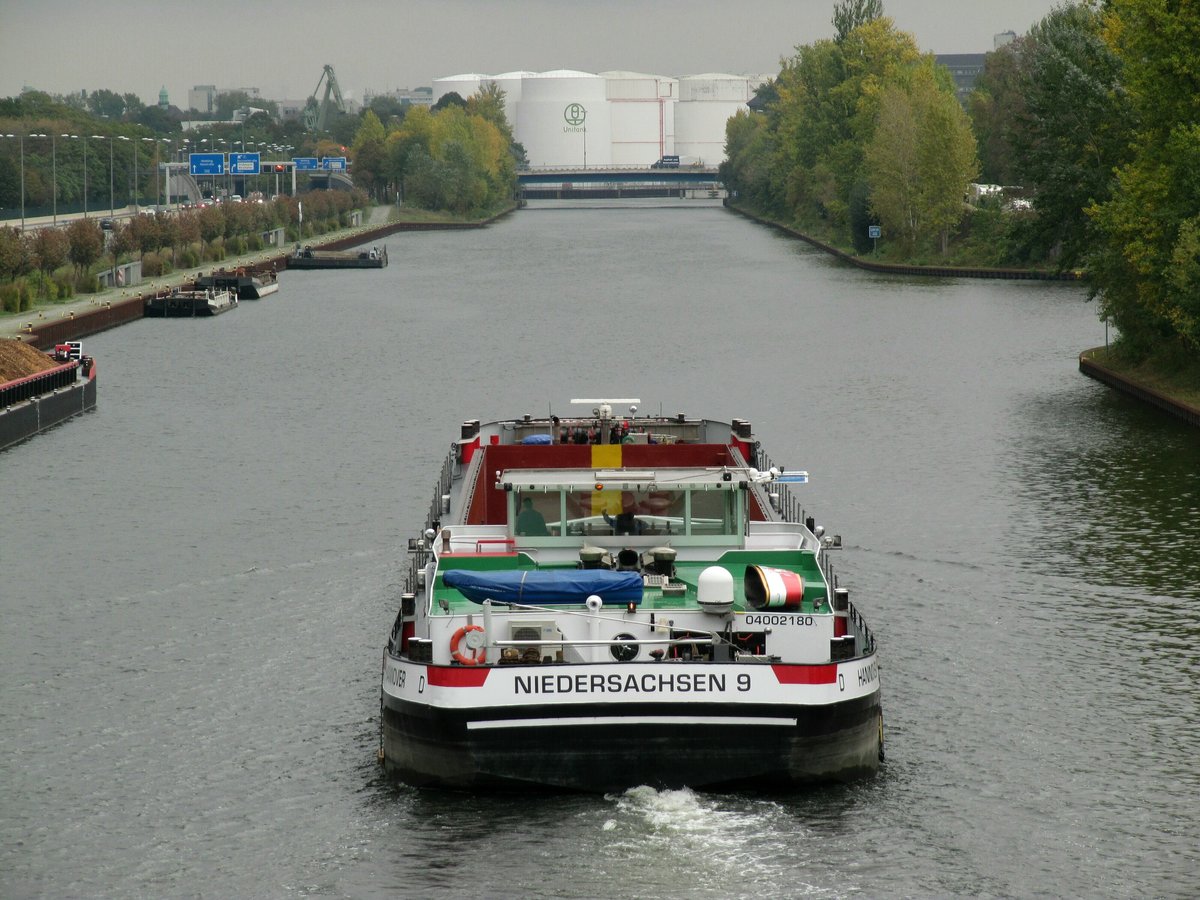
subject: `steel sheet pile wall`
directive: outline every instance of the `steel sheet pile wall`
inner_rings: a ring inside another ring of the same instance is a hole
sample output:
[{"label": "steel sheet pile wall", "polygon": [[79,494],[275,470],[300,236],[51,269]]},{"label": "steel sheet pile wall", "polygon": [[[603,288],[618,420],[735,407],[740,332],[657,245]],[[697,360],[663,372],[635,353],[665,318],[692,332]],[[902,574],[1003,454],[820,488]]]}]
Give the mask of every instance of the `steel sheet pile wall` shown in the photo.
[{"label": "steel sheet pile wall", "polygon": [[140,295],[119,301],[107,303],[103,306],[68,317],[52,320],[31,321],[28,333],[33,337],[27,341],[39,349],[48,350],[61,342],[81,338],[142,317],[144,313],[144,302]]}]

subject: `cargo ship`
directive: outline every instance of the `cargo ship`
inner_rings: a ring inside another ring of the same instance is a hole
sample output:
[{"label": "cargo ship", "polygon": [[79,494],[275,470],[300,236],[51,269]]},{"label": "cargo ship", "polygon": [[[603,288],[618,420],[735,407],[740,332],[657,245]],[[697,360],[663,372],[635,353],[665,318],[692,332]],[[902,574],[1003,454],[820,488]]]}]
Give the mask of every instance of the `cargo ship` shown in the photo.
[{"label": "cargo ship", "polygon": [[842,543],[802,510],[793,492],[809,480],[806,472],[780,470],[764,455],[748,421],[637,415],[637,400],[574,400],[592,413],[465,422],[445,459],[422,531],[409,540],[406,582],[382,657],[379,758],[388,773],[412,785],[460,789],[616,791],[640,785],[663,788],[788,790],[802,785],[870,777],[884,756],[881,687],[875,638],[830,565]]},{"label": "cargo ship", "polygon": [[205,289],[176,289],[166,294],[159,294],[147,298],[145,302],[144,315],[149,318],[164,317],[201,317],[214,316],[235,308],[239,302],[236,292],[227,288],[216,288],[210,287]]},{"label": "cargo ship", "polygon": [[6,341],[0,351],[6,363],[12,362],[12,371],[28,372],[0,384],[0,449],[6,448],[96,406],[97,397],[97,369],[95,360],[83,354],[81,342],[75,341],[58,344],[52,354],[45,354],[17,341]]},{"label": "cargo ship", "polygon": [[368,268],[381,268],[388,265],[388,255],[386,246],[354,251],[325,250],[315,249],[310,246],[297,247],[287,259],[287,269]]},{"label": "cargo ship", "polygon": [[199,290],[227,290],[233,293],[239,301],[261,299],[278,291],[278,282],[274,271],[256,271],[238,268],[234,270],[219,269],[198,277],[195,282],[195,288]]}]

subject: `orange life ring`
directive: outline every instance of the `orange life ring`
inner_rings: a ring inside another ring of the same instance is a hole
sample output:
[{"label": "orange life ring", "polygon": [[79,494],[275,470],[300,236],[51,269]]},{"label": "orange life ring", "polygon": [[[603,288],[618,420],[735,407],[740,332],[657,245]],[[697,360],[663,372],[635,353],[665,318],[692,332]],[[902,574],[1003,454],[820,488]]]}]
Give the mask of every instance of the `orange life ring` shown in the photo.
[{"label": "orange life ring", "polygon": [[450,642],[450,648],[453,660],[461,664],[471,666],[482,664],[486,662],[486,648],[480,648],[474,655],[469,656],[459,650],[459,644],[467,633],[475,631],[483,632],[484,628],[479,625],[471,624],[459,628],[453,635]]}]

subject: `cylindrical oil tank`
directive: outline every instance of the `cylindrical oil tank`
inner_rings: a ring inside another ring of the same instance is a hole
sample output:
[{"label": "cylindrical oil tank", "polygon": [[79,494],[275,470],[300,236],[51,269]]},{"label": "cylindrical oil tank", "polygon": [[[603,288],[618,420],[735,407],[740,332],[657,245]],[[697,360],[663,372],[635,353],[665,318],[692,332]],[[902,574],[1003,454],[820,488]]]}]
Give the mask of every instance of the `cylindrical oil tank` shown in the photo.
[{"label": "cylindrical oil tank", "polygon": [[606,82],[607,95],[610,105],[612,137],[612,162],[614,166],[646,167],[662,157],[675,152],[675,120],[674,113],[678,95],[678,79],[643,73],[615,71],[600,73]]},{"label": "cylindrical oil tank", "polygon": [[594,74],[569,70],[555,70],[522,78],[522,95],[518,105],[516,139],[525,146],[530,167],[606,167],[612,164],[611,118],[604,79]]},{"label": "cylindrical oil tank", "polygon": [[716,165],[725,158],[725,127],[728,120],[740,109],[745,109],[755,90],[765,79],[760,76],[717,74],[690,75],[679,80],[680,101],[676,109],[675,125],[676,139],[676,153],[680,156],[682,164],[697,163]]},{"label": "cylindrical oil tank", "polygon": [[479,74],[462,74],[435,79],[432,83],[432,97],[434,105],[444,96],[452,92],[458,93],[465,100],[477,92],[481,85],[490,76]]}]

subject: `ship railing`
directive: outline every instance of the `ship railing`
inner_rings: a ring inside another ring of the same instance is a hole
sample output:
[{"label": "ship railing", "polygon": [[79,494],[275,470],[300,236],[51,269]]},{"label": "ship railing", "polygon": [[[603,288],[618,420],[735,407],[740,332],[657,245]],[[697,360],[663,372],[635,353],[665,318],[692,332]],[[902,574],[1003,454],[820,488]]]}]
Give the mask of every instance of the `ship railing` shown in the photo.
[{"label": "ship railing", "polygon": [[862,637],[863,650],[862,655],[870,655],[876,651],[876,644],[875,637],[862,616],[852,602],[849,605],[849,615],[857,633]]},{"label": "ship railing", "polygon": [[444,512],[444,498],[449,495],[453,481],[456,458],[453,445],[445,458],[442,466],[426,520],[426,530],[431,528],[436,529],[440,523]]},{"label": "ship railing", "polygon": [[[778,482],[770,482],[763,486],[768,498],[770,506],[788,522],[803,522],[807,523],[808,517],[806,512],[794,494],[789,484]],[[775,464],[761,447],[755,447],[752,454],[752,466],[762,472],[766,472]]]},{"label": "ship railing", "polygon": [[715,645],[723,642],[717,639],[688,637],[680,638],[650,638],[646,639],[630,638],[598,639],[574,639],[561,637],[556,639],[536,640],[497,640],[488,642],[488,646],[505,647],[555,646],[565,645],[590,647],[639,646],[656,645],[660,646],[683,645]]}]

